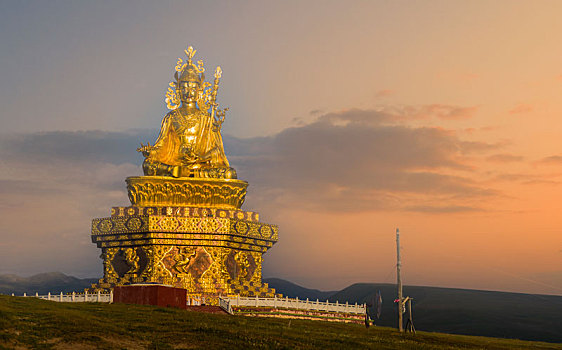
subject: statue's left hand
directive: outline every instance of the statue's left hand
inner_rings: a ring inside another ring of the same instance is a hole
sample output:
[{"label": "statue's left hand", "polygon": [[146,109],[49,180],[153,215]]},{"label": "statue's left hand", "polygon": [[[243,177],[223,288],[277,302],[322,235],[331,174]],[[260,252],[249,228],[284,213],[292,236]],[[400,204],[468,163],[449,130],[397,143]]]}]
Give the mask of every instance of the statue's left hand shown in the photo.
[{"label": "statue's left hand", "polygon": [[141,152],[145,158],[148,158],[151,154],[151,153],[157,149],[156,147],[152,146],[151,147],[149,143],[148,142],[146,146],[141,143],[141,147],[137,148],[137,152]]}]

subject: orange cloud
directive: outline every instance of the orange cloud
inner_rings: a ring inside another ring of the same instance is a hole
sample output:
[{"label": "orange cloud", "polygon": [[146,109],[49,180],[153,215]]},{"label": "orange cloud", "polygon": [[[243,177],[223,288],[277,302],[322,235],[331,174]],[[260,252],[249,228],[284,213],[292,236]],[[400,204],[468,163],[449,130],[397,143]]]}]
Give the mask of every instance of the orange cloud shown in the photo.
[{"label": "orange cloud", "polygon": [[509,111],[510,114],[519,114],[528,113],[534,110],[533,106],[526,104],[519,104]]},{"label": "orange cloud", "polygon": [[515,173],[508,173],[506,174],[497,175],[496,180],[500,181],[515,182],[525,185],[532,185],[543,184],[556,185],[561,182],[554,180],[556,178],[560,176],[549,174],[537,174]]},{"label": "orange cloud", "polygon": [[446,120],[459,120],[472,118],[478,107],[475,106],[465,107],[441,104],[429,104],[431,105],[413,106],[383,106],[380,110],[393,116],[398,119],[423,119],[436,118]]},{"label": "orange cloud", "polygon": [[540,160],[537,162],[538,164],[557,165],[562,165],[562,156],[558,155],[555,155],[551,156],[545,157]]},{"label": "orange cloud", "polygon": [[383,90],[379,90],[375,95],[376,98],[381,98],[391,96],[395,94],[395,90],[385,89]]},{"label": "orange cloud", "polygon": [[502,163],[515,162],[522,161],[524,158],[521,156],[519,156],[511,154],[495,154],[486,158],[487,161],[498,163]]}]

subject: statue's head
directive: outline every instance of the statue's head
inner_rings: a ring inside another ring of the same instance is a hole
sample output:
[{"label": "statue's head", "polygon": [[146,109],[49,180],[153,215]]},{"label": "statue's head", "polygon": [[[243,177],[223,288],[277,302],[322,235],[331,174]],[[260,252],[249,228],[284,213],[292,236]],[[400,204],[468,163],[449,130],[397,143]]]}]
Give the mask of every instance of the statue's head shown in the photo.
[{"label": "statue's head", "polygon": [[192,104],[196,102],[201,91],[201,88],[205,78],[204,71],[203,62],[199,61],[196,66],[193,61],[193,57],[196,51],[190,46],[185,52],[188,58],[187,62],[183,64],[181,59],[178,59],[178,63],[176,67],[176,75],[175,75],[177,83],[176,90],[182,103]]},{"label": "statue's head", "polygon": [[200,91],[201,87],[201,81],[204,80],[203,73],[199,74],[194,68],[193,66],[188,66],[182,73],[181,77],[179,78],[178,83],[177,91],[179,91],[180,98],[183,103],[192,103],[196,101]]}]

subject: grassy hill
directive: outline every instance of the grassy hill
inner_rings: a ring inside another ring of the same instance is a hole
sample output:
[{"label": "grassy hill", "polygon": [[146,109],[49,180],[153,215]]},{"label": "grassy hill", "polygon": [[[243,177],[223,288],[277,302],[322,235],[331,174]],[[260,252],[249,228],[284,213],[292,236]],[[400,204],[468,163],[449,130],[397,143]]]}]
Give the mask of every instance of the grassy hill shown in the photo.
[{"label": "grassy hill", "polygon": [[30,298],[0,296],[0,349],[24,348],[61,349],[147,349],[244,349],[253,348],[278,349],[484,349],[562,349],[562,344],[557,344],[420,332],[416,335],[401,334],[392,329],[383,327],[371,327],[367,329],[360,325],[300,320],[276,319],[210,314],[174,309],[167,309],[148,306],[116,304],[78,303],[59,303]]},{"label": "grassy hill", "polygon": [[[413,306],[415,327],[419,330],[470,335],[476,335],[556,342],[562,342],[562,296],[539,295],[417,286],[404,286],[404,293],[414,298]],[[391,284],[354,284],[340,291],[321,291],[314,289],[309,289],[281,279],[269,278],[264,281],[282,294],[292,297],[326,300],[355,303],[362,303],[369,299],[377,290],[381,291],[383,298],[382,314],[378,324],[383,326],[396,327],[396,307],[393,301],[396,296],[395,286]],[[95,279],[79,279],[56,272],[36,275],[28,278],[11,275],[0,275],[0,294],[23,293],[33,294],[37,291],[41,294],[77,291],[81,291],[92,283]]]}]

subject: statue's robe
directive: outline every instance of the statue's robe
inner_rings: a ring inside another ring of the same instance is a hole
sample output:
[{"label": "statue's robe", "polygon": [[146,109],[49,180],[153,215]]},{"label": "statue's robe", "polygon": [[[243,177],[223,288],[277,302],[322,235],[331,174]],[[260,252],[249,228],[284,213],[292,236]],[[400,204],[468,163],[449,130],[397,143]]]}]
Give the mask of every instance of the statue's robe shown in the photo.
[{"label": "statue's robe", "polygon": [[[192,150],[195,155],[202,157],[208,154],[211,157],[203,162],[197,162],[191,166],[218,168],[228,168],[229,164],[224,151],[223,142],[219,127],[215,127],[210,115],[195,109],[192,113],[197,113],[195,123],[199,123],[199,128]],[[168,113],[163,119],[159,136],[154,145],[156,151],[151,154],[151,161],[173,166],[183,166],[191,164],[185,164],[181,150],[183,145],[180,137],[181,132],[175,124],[182,124],[181,120],[182,116],[180,111],[176,109]],[[180,129],[190,127],[187,125],[180,125]],[[179,123],[174,123],[174,119],[179,120]]]}]

